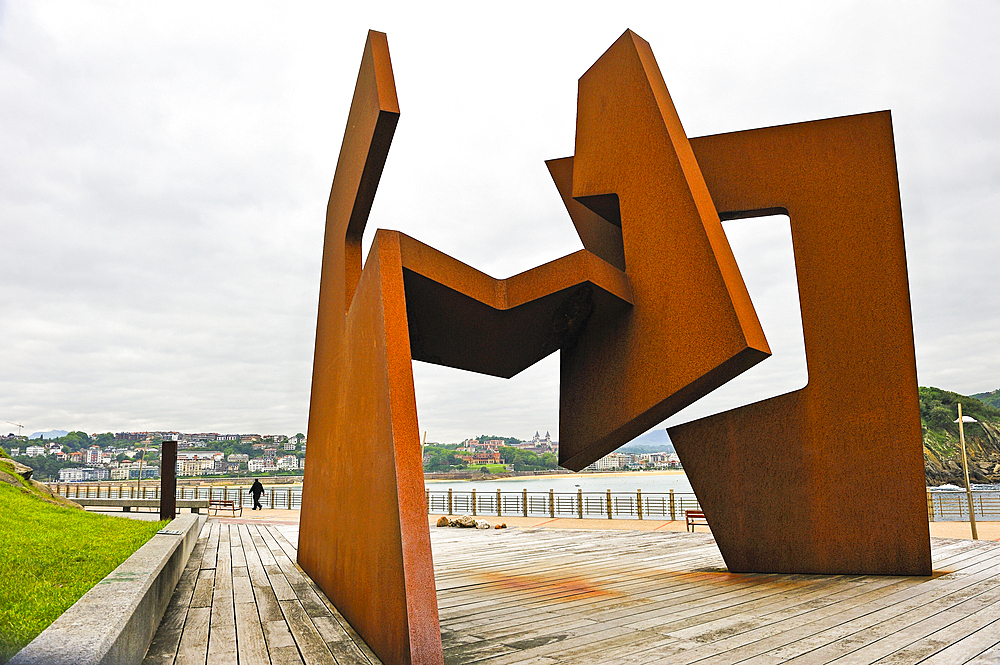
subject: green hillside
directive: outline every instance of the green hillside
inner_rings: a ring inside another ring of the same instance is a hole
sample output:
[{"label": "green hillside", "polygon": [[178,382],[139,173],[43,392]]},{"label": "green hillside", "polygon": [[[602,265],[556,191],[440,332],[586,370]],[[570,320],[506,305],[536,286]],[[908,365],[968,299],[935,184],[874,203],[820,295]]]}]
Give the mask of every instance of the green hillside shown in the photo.
[{"label": "green hillside", "polygon": [[972,395],[970,396],[977,399],[987,405],[1000,410],[1000,389],[996,390]]},{"label": "green hillside", "polygon": [[965,424],[966,443],[970,460],[970,479],[973,483],[984,484],[1000,483],[1000,409],[987,404],[972,396],[966,396],[932,387],[919,387],[919,394],[924,447],[925,469],[928,486],[947,484],[964,485],[958,424],[954,422],[957,418],[957,403],[962,402],[963,414],[975,418],[979,424]]}]

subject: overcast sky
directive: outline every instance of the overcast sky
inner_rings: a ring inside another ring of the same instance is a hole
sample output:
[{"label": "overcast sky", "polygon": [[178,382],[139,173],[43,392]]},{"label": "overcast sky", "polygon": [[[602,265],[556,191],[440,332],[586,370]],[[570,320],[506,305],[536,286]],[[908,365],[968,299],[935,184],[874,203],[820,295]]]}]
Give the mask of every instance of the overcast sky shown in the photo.
[{"label": "overcast sky", "polygon": [[[577,78],[629,27],[650,42],[688,135],[693,136],[887,109],[893,112],[920,383],[971,394],[1000,387],[1000,219],[1000,2],[695,2],[315,3],[264,3],[0,2],[0,431],[61,429],[293,433],[306,430],[325,207],[368,28],[387,32],[402,114],[366,233],[366,246],[377,228],[398,229],[500,279],[581,248],[542,161],[573,153]],[[806,382],[787,220],[776,218],[725,224],[775,356],[670,423],[799,388]],[[528,438],[537,430],[558,436],[558,359],[554,355],[510,381],[414,363],[420,424],[432,441],[454,441],[484,433]]]}]

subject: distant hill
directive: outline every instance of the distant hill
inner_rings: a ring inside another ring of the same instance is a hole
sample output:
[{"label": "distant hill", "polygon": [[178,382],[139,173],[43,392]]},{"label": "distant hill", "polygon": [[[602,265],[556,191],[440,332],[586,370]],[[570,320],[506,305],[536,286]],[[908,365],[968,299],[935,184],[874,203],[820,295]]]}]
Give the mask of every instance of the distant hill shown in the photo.
[{"label": "distant hill", "polygon": [[673,453],[675,450],[665,429],[658,429],[646,433],[640,436],[618,449],[618,452],[627,452],[636,454],[662,452]]},{"label": "distant hill", "polygon": [[957,420],[957,403],[961,402],[964,415],[973,417],[979,423],[967,423],[964,428],[967,448],[970,461],[970,481],[976,484],[1000,484],[1000,410],[989,405],[972,396],[966,396],[932,387],[919,387],[919,393],[926,481],[929,487],[948,483],[964,487],[964,476],[961,463],[961,450]]},{"label": "distant hill", "polygon": [[991,392],[987,392],[971,395],[971,397],[977,399],[987,405],[1000,410],[1000,388]]},{"label": "distant hill", "polygon": [[35,432],[28,436],[29,439],[53,439],[65,436],[70,432],[62,430],[51,430],[47,431]]}]

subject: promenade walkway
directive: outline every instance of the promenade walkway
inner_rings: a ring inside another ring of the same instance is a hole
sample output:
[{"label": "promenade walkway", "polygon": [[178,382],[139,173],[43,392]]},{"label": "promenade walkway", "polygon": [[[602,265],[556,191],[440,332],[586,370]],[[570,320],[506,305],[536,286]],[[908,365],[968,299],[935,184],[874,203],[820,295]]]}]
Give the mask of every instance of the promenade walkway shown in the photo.
[{"label": "promenade walkway", "polygon": [[[936,537],[932,540],[935,575],[930,578],[856,576],[734,575],[727,572],[710,533],[684,534],[684,522],[583,520],[504,517],[508,530],[431,528],[445,662],[501,665],[746,663],[755,665],[836,663],[844,665],[872,664],[981,665],[1000,662],[1000,543]],[[295,511],[257,511],[238,519],[213,519],[204,533],[147,657],[146,663],[379,663],[374,656],[294,562],[298,528]],[[980,537],[1000,538],[999,523],[982,523]],[[958,534],[967,536],[968,523],[939,523]]]},{"label": "promenade walkway", "polygon": [[325,597],[295,563],[295,550],[278,529],[283,525],[248,520],[232,523],[212,519],[205,526],[144,660],[144,664],[210,665],[269,664],[376,665],[380,662]]}]

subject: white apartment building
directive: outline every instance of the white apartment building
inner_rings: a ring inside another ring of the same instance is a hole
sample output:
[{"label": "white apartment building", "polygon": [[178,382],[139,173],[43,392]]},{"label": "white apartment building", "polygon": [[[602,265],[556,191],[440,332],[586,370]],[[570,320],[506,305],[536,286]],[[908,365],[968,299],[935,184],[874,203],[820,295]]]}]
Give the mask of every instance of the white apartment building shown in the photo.
[{"label": "white apartment building", "polygon": [[294,455],[282,456],[277,461],[277,468],[283,470],[296,470],[298,467],[298,459]]},{"label": "white apartment building", "polygon": [[250,473],[272,471],[276,469],[273,458],[255,458],[248,461],[248,469]]},{"label": "white apartment building", "polygon": [[594,462],[585,469],[590,470],[613,470],[622,469],[632,462],[633,455],[618,453],[610,453],[610,454]]},{"label": "white apartment building", "polygon": [[97,468],[87,468],[77,467],[75,468],[67,468],[59,470],[59,482],[88,482],[106,480],[110,477],[108,469],[99,467]]},{"label": "white apartment building", "polygon": [[45,456],[46,452],[44,446],[27,446],[25,450],[25,454],[29,457]]}]

